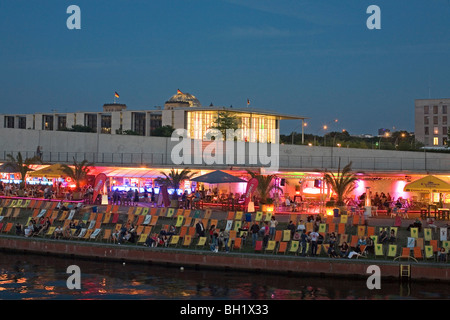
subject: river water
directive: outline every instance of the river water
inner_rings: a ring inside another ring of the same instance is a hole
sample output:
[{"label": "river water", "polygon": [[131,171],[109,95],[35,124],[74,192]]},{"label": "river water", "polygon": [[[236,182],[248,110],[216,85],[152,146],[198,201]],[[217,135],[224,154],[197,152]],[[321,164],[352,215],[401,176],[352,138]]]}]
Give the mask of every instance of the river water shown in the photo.
[{"label": "river water", "polygon": [[[187,268],[183,270],[179,267],[148,265],[110,261],[102,262],[79,259],[6,252],[0,252],[0,299],[9,300],[33,299],[38,300],[48,299],[57,300],[92,299],[102,300],[115,299],[144,299],[213,300],[217,299],[230,300],[307,300],[327,299],[336,300],[361,299],[391,300],[404,299],[450,299],[449,285],[438,283],[416,283],[402,284],[397,281],[382,281],[380,289],[369,290],[366,285],[366,280],[337,279],[325,277],[274,275],[218,270],[199,270]],[[66,273],[69,265],[77,265],[81,272],[80,280],[81,289],[69,289],[66,282],[73,273]]]}]

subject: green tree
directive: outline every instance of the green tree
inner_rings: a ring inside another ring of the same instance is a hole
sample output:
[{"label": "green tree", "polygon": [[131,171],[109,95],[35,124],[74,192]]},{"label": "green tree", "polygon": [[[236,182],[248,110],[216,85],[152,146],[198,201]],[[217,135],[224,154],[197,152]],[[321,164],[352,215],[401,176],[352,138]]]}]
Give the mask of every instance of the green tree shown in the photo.
[{"label": "green tree", "polygon": [[169,125],[165,125],[165,126],[158,127],[151,131],[151,135],[153,136],[166,137],[171,137],[174,130],[176,129]]},{"label": "green tree", "polygon": [[168,174],[164,172],[159,172],[163,175],[154,180],[160,185],[164,185],[168,188],[174,189],[174,194],[173,192],[172,197],[173,201],[178,199],[177,192],[179,190],[181,182],[184,180],[188,180],[192,178],[195,174],[195,172],[190,172],[192,171],[187,168],[186,168],[180,171],[172,168]]},{"label": "green tree", "polygon": [[228,139],[227,138],[226,133],[227,129],[234,130],[238,129],[239,121],[236,116],[232,113],[228,111],[219,111],[218,116],[214,121],[210,128],[211,129],[216,129],[220,131],[224,140]]},{"label": "green tree", "polygon": [[258,184],[256,189],[256,193],[258,194],[260,201],[261,204],[267,204],[272,200],[271,193],[271,192],[275,191],[279,191],[283,192],[283,189],[275,184],[275,181],[276,175],[263,175],[247,170],[247,171],[252,178],[256,178],[258,180]]},{"label": "green tree", "polygon": [[65,164],[61,165],[62,168],[64,173],[68,176],[74,181],[75,181],[76,186],[76,190],[77,192],[81,191],[81,186],[84,181],[85,181],[87,176],[90,171],[90,167],[94,165],[93,163],[86,160],[86,159],[78,163],[74,157],[73,161],[73,165],[71,166]]},{"label": "green tree", "polygon": [[341,172],[340,165],[340,158],[339,160],[338,170],[336,174],[326,171],[324,173],[324,180],[332,190],[333,190],[337,197],[337,201],[336,202],[337,206],[345,206],[344,200],[347,195],[355,189],[356,185],[355,183],[358,179],[351,169],[352,161],[344,167]]},{"label": "green tree", "polygon": [[30,158],[25,158],[24,160],[20,151],[15,158],[10,154],[7,155],[7,163],[11,165],[12,169],[13,168],[19,172],[21,176],[21,181],[19,187],[20,189],[24,189],[26,185],[26,176],[28,172],[32,171],[34,170],[30,168],[30,165],[39,163],[43,163],[39,156],[34,156]]}]

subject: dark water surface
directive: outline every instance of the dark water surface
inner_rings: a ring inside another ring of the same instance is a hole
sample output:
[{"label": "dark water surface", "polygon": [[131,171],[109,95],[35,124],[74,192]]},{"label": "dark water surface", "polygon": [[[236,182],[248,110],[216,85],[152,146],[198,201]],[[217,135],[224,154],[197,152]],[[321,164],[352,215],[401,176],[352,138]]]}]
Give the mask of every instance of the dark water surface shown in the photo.
[{"label": "dark water surface", "polygon": [[[323,277],[273,275],[217,270],[198,270],[187,268],[183,270],[177,267],[162,266],[115,262],[103,262],[27,254],[0,252],[0,299],[10,300],[29,299],[41,300],[46,299],[59,300],[88,299],[160,299],[197,300],[204,299],[211,300],[218,299],[241,300],[266,300],[367,299],[387,300],[406,299],[450,299],[448,283],[418,283],[402,284],[397,281],[382,281],[381,290],[368,290],[365,278],[357,280]],[[66,272],[69,265],[78,265],[81,271],[81,289],[67,289],[67,280],[72,274]]]}]

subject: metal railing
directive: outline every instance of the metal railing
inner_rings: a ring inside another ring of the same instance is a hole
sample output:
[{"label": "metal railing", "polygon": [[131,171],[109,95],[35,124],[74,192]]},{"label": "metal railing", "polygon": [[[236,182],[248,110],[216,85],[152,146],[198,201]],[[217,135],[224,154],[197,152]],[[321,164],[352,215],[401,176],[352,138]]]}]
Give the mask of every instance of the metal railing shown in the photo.
[{"label": "metal railing", "polygon": [[[434,158],[425,154],[417,157],[405,157],[401,158],[385,157],[334,156],[312,156],[306,155],[302,156],[284,155],[279,155],[279,170],[313,170],[318,169],[322,170],[326,169],[331,170],[343,167],[351,161],[353,171],[363,170],[372,171],[402,171],[425,172],[450,172],[450,157],[446,158]],[[146,166],[175,166],[179,165],[172,161],[170,153],[108,153],[86,152],[43,152],[41,158],[44,163],[73,163],[73,158],[77,161],[87,160],[97,165]],[[241,159],[244,163],[220,164],[215,165],[208,164],[203,160],[201,164],[184,164],[185,166],[196,167],[219,168],[235,166],[236,167],[265,167],[258,163],[253,162],[250,156],[246,156]],[[8,151],[4,150],[0,152],[0,161],[3,162],[7,161],[7,155],[10,154],[14,157],[20,152],[23,158],[30,158],[36,155],[35,151]]]}]

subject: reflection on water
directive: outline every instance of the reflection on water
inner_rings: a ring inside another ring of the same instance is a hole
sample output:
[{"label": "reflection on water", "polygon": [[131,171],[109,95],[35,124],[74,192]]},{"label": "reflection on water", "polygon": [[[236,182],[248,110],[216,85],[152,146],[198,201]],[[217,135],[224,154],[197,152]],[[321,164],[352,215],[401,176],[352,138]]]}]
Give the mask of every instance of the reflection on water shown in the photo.
[{"label": "reflection on water", "polygon": [[[24,254],[6,253],[0,251],[0,299],[152,299],[228,299],[232,300],[261,299],[280,299],[284,300],[299,299],[307,300],[330,299],[449,299],[448,284],[435,283],[431,284],[423,283],[401,284],[397,281],[383,282],[381,290],[371,290],[367,289],[365,280],[334,279],[322,277],[271,275],[217,270],[198,270],[186,268],[182,271],[180,268],[106,261],[102,262]],[[81,268],[81,290],[69,290],[65,284],[70,274],[66,273],[67,267],[74,264]]]}]

